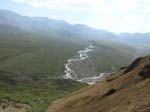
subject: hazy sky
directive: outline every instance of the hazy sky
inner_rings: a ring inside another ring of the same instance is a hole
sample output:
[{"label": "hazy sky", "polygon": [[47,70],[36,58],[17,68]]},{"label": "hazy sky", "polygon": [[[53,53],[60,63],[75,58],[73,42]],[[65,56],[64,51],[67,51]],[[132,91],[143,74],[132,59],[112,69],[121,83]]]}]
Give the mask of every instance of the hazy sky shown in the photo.
[{"label": "hazy sky", "polygon": [[0,9],[8,9],[14,11],[23,15],[32,16],[45,16],[51,18],[58,19],[62,19],[68,21],[68,22],[73,24],[78,23],[85,24],[99,29],[103,29],[118,33],[123,32],[150,32],[150,0],[0,0]]}]

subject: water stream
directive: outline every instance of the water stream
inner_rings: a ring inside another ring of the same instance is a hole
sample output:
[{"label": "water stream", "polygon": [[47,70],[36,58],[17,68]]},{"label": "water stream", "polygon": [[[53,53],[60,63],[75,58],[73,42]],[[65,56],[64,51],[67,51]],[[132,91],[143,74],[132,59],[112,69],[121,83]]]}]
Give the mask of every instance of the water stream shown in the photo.
[{"label": "water stream", "polygon": [[70,79],[75,80],[86,83],[90,84],[94,84],[95,82],[100,80],[104,77],[105,73],[100,73],[99,75],[95,76],[94,77],[92,73],[91,76],[92,77],[88,77],[80,78],[79,77],[80,74],[77,74],[76,71],[75,71],[71,68],[71,64],[81,61],[82,61],[89,58],[89,53],[92,53],[95,49],[96,47],[92,45],[89,45],[89,46],[82,50],[78,51],[78,52],[77,56],[76,56],[72,58],[67,60],[67,63],[65,65],[65,72],[64,70],[65,75],[63,77],[66,79]]}]

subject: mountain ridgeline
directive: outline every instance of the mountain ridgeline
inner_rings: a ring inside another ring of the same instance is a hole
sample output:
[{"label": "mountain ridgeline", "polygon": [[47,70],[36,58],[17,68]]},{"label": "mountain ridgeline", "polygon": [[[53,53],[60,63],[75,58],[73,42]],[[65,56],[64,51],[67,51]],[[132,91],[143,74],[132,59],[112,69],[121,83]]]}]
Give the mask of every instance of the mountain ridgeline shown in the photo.
[{"label": "mountain ridgeline", "polygon": [[150,37],[150,33],[125,33],[117,34],[104,30],[99,30],[82,24],[78,24],[72,25],[63,20],[56,20],[44,17],[32,17],[22,16],[16,13],[12,12],[8,10],[0,10],[0,24],[3,25],[8,25],[33,33],[38,33],[38,34],[42,33],[42,35],[50,34],[49,36],[55,36],[57,35],[59,37],[67,37],[74,38],[72,37],[79,38],[85,38],[91,40],[97,39],[100,40],[111,40],[116,41],[131,42],[139,44],[149,43],[150,42],[149,35]]},{"label": "mountain ridgeline", "polygon": [[[116,67],[123,66],[128,64],[136,57],[140,55],[147,54],[149,50],[144,45],[145,41],[141,41],[142,43],[138,42],[136,47],[130,44],[133,39],[137,41],[136,36],[134,38],[134,34],[128,34],[133,38],[125,38],[124,34],[119,35],[103,30],[98,30],[81,24],[71,25],[65,21],[39,17],[35,17],[29,18],[31,17],[22,16],[16,13],[6,10],[0,10],[0,50],[3,55],[0,56],[0,69],[12,72],[41,73],[54,74],[56,75],[63,74],[64,65],[68,59],[76,54],[78,50],[83,49],[88,45],[92,44],[97,46],[93,60],[96,64],[97,68],[97,72],[106,72],[107,70],[111,70],[112,66]],[[146,43],[150,42],[149,34],[140,34],[140,37],[137,38],[146,38]],[[135,48],[138,46],[144,48],[142,49]],[[105,60],[107,62],[102,62]]]}]

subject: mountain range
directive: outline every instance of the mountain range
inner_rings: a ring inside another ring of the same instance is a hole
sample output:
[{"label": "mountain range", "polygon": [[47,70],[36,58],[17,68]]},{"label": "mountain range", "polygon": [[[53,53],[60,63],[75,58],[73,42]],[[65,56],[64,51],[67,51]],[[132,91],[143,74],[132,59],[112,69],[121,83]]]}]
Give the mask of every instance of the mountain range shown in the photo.
[{"label": "mountain range", "polygon": [[65,37],[76,37],[85,38],[90,40],[97,39],[107,40],[120,41],[131,44],[134,43],[143,45],[150,42],[150,33],[127,33],[115,34],[115,33],[104,30],[101,30],[93,28],[90,27],[82,24],[76,24],[72,25],[63,20],[56,20],[44,17],[32,17],[22,16],[14,12],[7,10],[0,10],[0,23],[1,25],[5,24],[6,25],[10,25],[17,28],[30,32],[44,33],[48,33],[52,35],[53,33],[56,35],[62,36]]},{"label": "mountain range", "polygon": [[[103,68],[110,69],[113,64],[115,64],[111,59],[115,60],[115,54],[118,55],[118,61],[116,62],[121,62],[115,66],[119,66],[124,64],[121,61],[122,59],[128,61],[124,65],[126,65],[136,57],[150,53],[149,52],[149,51],[150,33],[136,33],[132,34],[126,33],[116,34],[105,30],[101,30],[93,28],[90,27],[82,24],[78,24],[72,25],[63,20],[57,20],[51,19],[44,17],[32,17],[22,16],[14,12],[7,10],[0,10],[0,39],[4,41],[5,40],[8,42],[8,38],[14,39],[14,41],[9,41],[10,46],[15,46],[16,44],[15,40],[20,40],[21,46],[17,45],[20,48],[25,48],[26,46],[26,50],[24,49],[23,49],[19,52],[31,51],[31,49],[27,50],[27,48],[31,48],[35,50],[36,49],[40,49],[39,51],[42,49],[53,50],[50,47],[58,48],[53,43],[57,43],[62,44],[61,48],[68,49],[72,49],[71,53],[68,57],[68,58],[74,55],[72,53],[73,50],[75,56],[75,50],[77,53],[77,50],[82,49],[87,45],[93,43],[99,46],[99,48],[98,56],[100,52],[104,52],[107,50],[104,48],[108,47],[107,52],[110,52],[111,57],[109,56],[105,53],[104,57],[107,55],[110,62]],[[106,70],[102,69],[103,63],[102,65],[98,63],[100,69],[98,69],[104,71]],[[2,42],[3,44],[1,43],[3,47],[8,43]],[[74,45],[74,49],[73,46],[68,48],[70,43]],[[117,52],[113,55],[112,49]],[[66,60],[67,62],[66,57],[63,61],[63,65],[64,64]],[[119,45],[120,49],[121,50],[116,50],[117,48]],[[51,51],[52,54],[56,54],[56,52]],[[61,71],[57,69],[50,72],[57,71]],[[18,55],[19,57],[18,53],[14,53],[14,55]],[[15,68],[11,68],[10,66],[10,69],[16,69],[19,67]],[[44,72],[40,70],[39,70],[36,72]],[[14,63],[20,66],[20,64],[13,62]],[[68,54],[64,54],[65,58]],[[119,57],[123,57],[123,58],[119,60]],[[99,59],[102,60],[106,60],[103,58]],[[66,53],[70,53],[67,50],[66,51]],[[51,46],[45,46],[49,44]],[[64,57],[59,58],[62,60],[63,58]],[[61,64],[55,64],[58,66]],[[63,66],[61,66],[61,69],[63,69]],[[5,43],[5,45],[3,46],[4,43]],[[55,63],[57,63],[56,60]],[[65,42],[65,47],[64,45]]]},{"label": "mountain range", "polygon": [[[64,65],[68,62],[68,59],[74,59],[78,54],[78,52],[84,49],[89,45],[93,45],[95,48],[92,53],[88,54],[89,57],[82,66],[80,63],[75,64],[75,70],[80,70],[87,73],[90,69],[87,68],[94,68],[92,72],[91,77],[97,76],[101,73],[115,72],[117,70],[121,67],[124,66],[121,71],[127,70],[128,72],[132,67],[126,68],[135,58],[141,56],[146,55],[150,53],[149,46],[150,38],[150,33],[136,33],[132,34],[128,33],[115,34],[115,33],[109,31],[92,28],[86,25],[80,24],[75,24],[73,25],[63,20],[56,20],[44,17],[31,17],[23,16],[14,12],[7,10],[0,10],[0,111],[5,112],[29,112],[27,111],[36,112],[41,112],[45,111],[48,106],[55,100],[59,99],[81,88],[88,85],[81,83],[74,80],[64,79],[63,78],[65,67]],[[98,87],[103,88],[103,86],[100,86],[106,83],[101,82],[99,87],[99,83],[92,86],[88,86],[84,91],[84,89],[77,92],[77,97],[84,100],[83,107],[90,101],[95,102],[95,97],[101,97],[101,93],[99,96],[99,91]],[[67,101],[62,104],[66,105],[65,109],[61,104],[61,100],[57,105],[53,104],[48,111],[51,112],[51,108],[59,106],[62,108],[58,108],[65,112],[70,111],[69,109],[74,110],[70,112],[76,111],[73,106],[74,104],[81,109],[82,105],[74,100],[76,97],[75,93],[73,93],[73,97],[64,98]],[[121,83],[122,77],[128,78],[129,75],[126,76],[119,72],[119,75],[113,75],[107,78],[110,80],[114,80],[116,85]],[[119,90],[118,88],[123,86],[114,86],[111,90],[111,84],[109,82],[110,88],[105,89],[108,91],[103,91],[104,94],[109,94],[109,90],[114,93]],[[96,91],[97,94],[94,93],[92,97],[89,96],[91,90]],[[78,95],[78,93],[82,92],[86,96],[80,97]],[[88,94],[87,96],[85,90],[90,89]],[[83,67],[86,63],[86,66],[83,71]],[[69,108],[67,106],[72,107],[74,108]],[[138,79],[133,81],[139,81]],[[96,87],[97,91],[96,89],[92,87]],[[133,78],[136,79],[136,76]],[[144,68],[142,67],[140,70]],[[125,84],[129,85],[125,82]],[[71,98],[71,100],[67,99]],[[68,101],[70,101],[68,105]],[[88,105],[89,107],[92,105]]]}]

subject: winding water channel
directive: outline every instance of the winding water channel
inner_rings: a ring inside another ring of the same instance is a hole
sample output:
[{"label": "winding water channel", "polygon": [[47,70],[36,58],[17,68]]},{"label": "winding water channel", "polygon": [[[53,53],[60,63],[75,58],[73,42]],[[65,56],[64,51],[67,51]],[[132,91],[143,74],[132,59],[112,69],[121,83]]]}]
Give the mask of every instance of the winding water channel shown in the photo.
[{"label": "winding water channel", "polygon": [[[77,80],[78,81],[90,84],[92,84],[101,79],[102,79],[105,74],[106,73],[100,73],[98,76],[98,73],[95,77],[92,73],[90,76],[90,77],[85,76],[85,77],[80,78],[79,76],[81,75],[75,72],[77,71],[73,71],[75,70],[70,66],[75,63],[79,63],[81,61],[85,60],[89,58],[89,54],[93,52],[94,51],[96,47],[92,45],[90,45],[88,46],[84,49],[79,51],[78,52],[77,56],[74,57],[70,59],[68,59],[66,64],[65,65],[65,69],[64,74],[65,72],[64,78],[67,79]],[[82,65],[81,68],[82,70]]]}]

